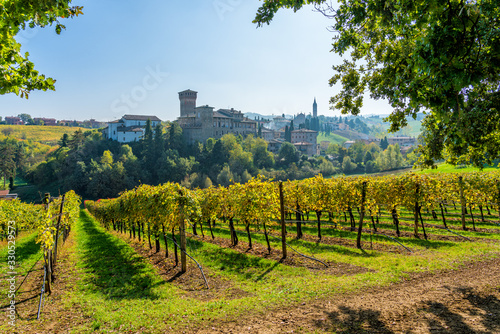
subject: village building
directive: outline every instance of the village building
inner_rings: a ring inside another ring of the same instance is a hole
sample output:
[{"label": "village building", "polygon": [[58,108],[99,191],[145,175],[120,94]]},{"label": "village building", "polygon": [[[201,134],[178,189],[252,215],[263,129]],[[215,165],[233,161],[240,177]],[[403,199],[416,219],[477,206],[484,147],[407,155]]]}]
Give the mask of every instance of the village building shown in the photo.
[{"label": "village building", "polygon": [[158,117],[154,116],[140,115],[124,115],[121,119],[109,122],[107,127],[103,129],[103,137],[111,140],[115,140],[121,143],[133,142],[139,140],[143,137],[146,125],[148,118],[151,122],[152,129],[153,128],[162,121]]},{"label": "village building", "polygon": [[53,118],[33,118],[33,120],[34,124],[38,125],[51,126],[56,126],[57,124],[57,120]]},{"label": "village building", "polygon": [[387,138],[389,145],[392,145],[399,144],[400,148],[413,146],[417,144],[417,140],[415,137],[401,136],[395,136],[397,137],[393,137]]},{"label": "village building", "polygon": [[196,142],[204,143],[207,139],[212,138],[218,139],[230,132],[236,136],[242,135],[244,137],[251,134],[256,136],[257,132],[257,122],[244,116],[242,112],[234,109],[220,109],[215,111],[214,108],[207,105],[198,107],[196,106],[197,92],[190,90],[179,92],[180,106],[180,116],[177,121],[183,131],[183,136],[188,144],[193,144]]},{"label": "village building", "polygon": [[5,116],[5,121],[7,125],[22,125],[25,123],[20,119],[22,118],[16,117],[11,117],[7,116],[6,118]]},{"label": "village building", "polygon": [[269,141],[268,142],[268,151],[272,153],[277,154],[281,146],[284,142],[284,140],[277,139],[273,139]]},{"label": "village building", "polygon": [[306,117],[304,113],[300,113],[294,117],[294,127],[298,127],[303,124],[305,124]]},{"label": "village building", "polygon": [[317,155],[319,154],[319,145],[317,144],[317,140],[318,132],[316,131],[305,129],[295,130],[291,131],[291,143],[295,146],[297,150],[303,154],[310,156]]}]

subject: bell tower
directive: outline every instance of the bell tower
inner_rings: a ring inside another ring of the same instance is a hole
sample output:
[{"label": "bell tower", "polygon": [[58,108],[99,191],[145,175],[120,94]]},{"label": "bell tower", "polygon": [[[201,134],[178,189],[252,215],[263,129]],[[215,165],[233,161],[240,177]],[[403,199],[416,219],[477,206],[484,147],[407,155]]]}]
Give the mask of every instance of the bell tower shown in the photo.
[{"label": "bell tower", "polygon": [[179,94],[180,106],[180,116],[182,117],[195,113],[197,95],[197,91],[187,90],[177,93]]},{"label": "bell tower", "polygon": [[316,98],[314,98],[313,109],[313,117],[316,118],[317,116],[317,107]]}]

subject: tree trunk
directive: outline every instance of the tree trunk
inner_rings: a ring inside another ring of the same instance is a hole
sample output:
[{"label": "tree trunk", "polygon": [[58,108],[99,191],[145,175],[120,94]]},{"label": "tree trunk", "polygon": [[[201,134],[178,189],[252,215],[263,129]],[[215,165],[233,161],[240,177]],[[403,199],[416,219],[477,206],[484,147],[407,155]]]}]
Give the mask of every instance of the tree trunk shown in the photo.
[{"label": "tree trunk", "polygon": [[426,230],[425,229],[424,223],[422,217],[421,211],[420,208],[421,210],[420,206],[418,209],[420,218],[421,224],[423,231],[425,240],[427,240]]},{"label": "tree trunk", "polygon": [[157,234],[155,234],[155,253],[159,253],[160,251],[160,242],[159,235]]},{"label": "tree trunk", "polygon": [[317,219],[318,236],[318,237],[321,241],[322,236],[321,233],[321,220],[320,222],[322,212],[320,211],[316,211]]},{"label": "tree trunk", "polygon": [[165,227],[163,223],[162,225],[162,229],[163,235],[165,246],[165,258],[168,258],[168,242],[167,242],[168,240],[166,236],[165,229]]},{"label": "tree trunk", "polygon": [[208,220],[208,225],[211,233],[212,239],[215,239],[212,228],[211,219]]},{"label": "tree trunk", "polygon": [[351,229],[351,231],[355,231],[356,227],[355,226],[355,221],[352,211],[351,207],[349,205],[348,210],[348,212],[350,217]]},{"label": "tree trunk", "polygon": [[176,267],[178,264],[178,257],[177,242],[174,231],[174,228],[172,228],[172,238],[174,241],[174,248],[175,262]]},{"label": "tree trunk", "polygon": [[361,250],[361,239],[362,233],[363,221],[365,213],[365,209],[366,189],[366,181],[364,181],[362,185],[362,198],[361,202],[360,219],[358,228],[357,241],[357,248]]},{"label": "tree trunk", "polygon": [[439,203],[441,211],[441,212],[443,223],[445,227],[446,229],[447,227],[446,221],[443,208],[443,205],[440,203]]},{"label": "tree trunk", "polygon": [[297,232],[296,230],[297,235],[297,239],[298,239],[302,238],[303,234],[302,231],[302,227],[301,218],[302,214],[301,214],[299,205],[297,203],[296,220],[296,226]]},{"label": "tree trunk", "polygon": [[150,225],[148,222],[148,232],[147,230],[148,238],[149,246],[150,250],[152,249],[151,236]]},{"label": "tree trunk", "polygon": [[271,249],[269,240],[267,232],[267,230],[265,222],[263,224],[265,237],[268,249],[268,254],[272,253],[271,252]]},{"label": "tree trunk", "polygon": [[418,218],[419,211],[419,205],[418,200],[419,188],[419,184],[417,184],[416,187],[416,198],[414,209],[414,236],[415,238],[419,238],[418,231],[419,216]]},{"label": "tree trunk", "polygon": [[237,246],[238,242],[238,238],[235,229],[234,230],[233,218],[230,218],[229,221],[230,230],[231,234],[231,238],[232,244],[233,246]]},{"label": "tree trunk", "polygon": [[248,223],[246,222],[245,222],[247,234],[248,237],[249,249],[252,249],[252,241],[250,231],[250,227]]},{"label": "tree trunk", "polygon": [[370,211],[370,213],[371,219],[374,232],[377,232],[377,227],[376,229],[375,221],[373,215],[372,216]]},{"label": "tree trunk", "polygon": [[466,213],[466,207],[464,194],[463,189],[463,178],[464,177],[460,176],[459,179],[460,196],[461,206],[461,214],[462,228],[463,230],[467,230],[465,217]]},{"label": "tree trunk", "polygon": [[396,227],[396,233],[398,237],[400,237],[399,222],[399,218],[398,220],[396,208],[393,208],[392,211],[392,215],[393,221]]},{"label": "tree trunk", "polygon": [[473,229],[475,231],[476,231],[475,224],[475,222],[473,214],[472,207],[469,207],[470,215],[472,219]]}]

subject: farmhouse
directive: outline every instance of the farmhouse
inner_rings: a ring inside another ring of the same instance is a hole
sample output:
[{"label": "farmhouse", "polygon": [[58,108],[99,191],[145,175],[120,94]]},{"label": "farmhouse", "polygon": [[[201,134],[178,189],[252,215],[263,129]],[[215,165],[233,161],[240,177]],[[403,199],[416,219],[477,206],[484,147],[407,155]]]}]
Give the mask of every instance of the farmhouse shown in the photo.
[{"label": "farmhouse", "polygon": [[161,121],[158,117],[154,116],[140,115],[124,115],[121,119],[106,123],[109,125],[103,129],[103,136],[108,139],[117,141],[121,143],[133,142],[141,139],[144,133],[144,131],[148,118],[151,122],[151,126],[154,128],[157,124],[161,123]]}]

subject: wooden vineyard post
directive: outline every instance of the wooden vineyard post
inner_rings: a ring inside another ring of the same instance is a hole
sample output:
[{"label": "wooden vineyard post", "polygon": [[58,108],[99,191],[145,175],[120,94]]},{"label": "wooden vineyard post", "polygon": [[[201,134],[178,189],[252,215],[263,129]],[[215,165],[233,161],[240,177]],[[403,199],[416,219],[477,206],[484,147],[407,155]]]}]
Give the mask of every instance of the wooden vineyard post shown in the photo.
[{"label": "wooden vineyard post", "polygon": [[279,186],[280,203],[281,223],[281,227],[282,247],[282,259],[286,259],[287,255],[286,242],[286,236],[285,215],[284,206],[283,187],[283,183],[281,182],[280,181]]},{"label": "wooden vineyard post", "polygon": [[418,201],[419,189],[419,185],[417,182],[416,187],[416,196],[414,212],[414,235],[417,239],[419,237],[418,234],[419,213],[419,205]]},{"label": "wooden vineyard post", "polygon": [[57,224],[56,229],[55,240],[53,258],[53,266],[55,266],[57,262],[57,252],[59,235],[61,218],[62,218],[64,204],[65,198],[65,194],[63,194],[61,200],[59,215],[57,219]]},{"label": "wooden vineyard post", "polygon": [[[44,263],[46,275],[44,275],[45,278],[47,283],[47,287],[46,291],[50,294],[51,294],[51,280],[52,276],[51,267],[51,261],[52,257],[51,255],[51,251],[45,248],[44,251]],[[50,206],[50,193],[45,193],[43,204],[45,204],[46,211],[49,212]]]},{"label": "wooden vineyard post", "polygon": [[499,219],[499,224],[500,222],[500,181],[497,180],[497,207]]},{"label": "wooden vineyard post", "polygon": [[180,219],[180,223],[179,227],[180,233],[181,263],[181,272],[184,273],[187,271],[186,252],[186,238],[185,229],[184,208],[184,203],[182,191],[179,192],[180,197],[179,197]]},{"label": "wooden vineyard post", "polygon": [[468,229],[466,227],[466,223],[465,218],[466,212],[465,199],[463,189],[463,178],[461,175],[459,178],[460,200],[461,202],[461,213],[462,229],[464,230]]},{"label": "wooden vineyard post", "polygon": [[297,203],[296,208],[297,206],[296,215],[296,223],[297,235],[297,239],[299,239],[303,237],[302,228],[302,222],[301,224],[302,219],[302,215],[300,211],[300,207],[297,199]]},{"label": "wooden vineyard post", "polygon": [[360,219],[358,228],[357,243],[357,248],[361,250],[361,240],[363,221],[365,213],[365,209],[366,191],[366,186],[367,182],[365,180],[362,185],[362,199],[361,204]]}]

